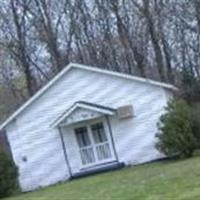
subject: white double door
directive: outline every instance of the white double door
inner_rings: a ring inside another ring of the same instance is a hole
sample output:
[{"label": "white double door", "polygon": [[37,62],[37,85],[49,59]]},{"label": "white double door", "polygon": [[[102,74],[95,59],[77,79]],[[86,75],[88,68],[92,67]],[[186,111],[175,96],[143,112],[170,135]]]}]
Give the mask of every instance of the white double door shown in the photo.
[{"label": "white double door", "polygon": [[108,127],[105,121],[101,120],[99,121],[95,121],[85,124],[80,125],[78,126],[74,129],[75,135],[79,149],[80,156],[81,160],[83,166],[90,166],[103,163],[108,162],[115,160],[111,138],[109,132]]}]

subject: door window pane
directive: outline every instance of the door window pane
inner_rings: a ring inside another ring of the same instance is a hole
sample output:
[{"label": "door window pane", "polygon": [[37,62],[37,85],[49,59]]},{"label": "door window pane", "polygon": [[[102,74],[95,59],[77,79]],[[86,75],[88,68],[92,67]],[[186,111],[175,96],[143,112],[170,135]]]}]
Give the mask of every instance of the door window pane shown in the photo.
[{"label": "door window pane", "polygon": [[98,160],[100,161],[106,159],[110,158],[111,157],[111,153],[110,148],[108,143],[105,143],[96,147],[97,151]]},{"label": "door window pane", "polygon": [[95,162],[95,158],[94,151],[93,147],[91,147],[91,142],[89,137],[89,133],[88,132],[87,127],[79,127],[81,128],[76,128],[75,131],[76,136],[77,140],[80,150],[80,154],[83,166],[84,165],[89,164]]},{"label": "door window pane", "polygon": [[82,162],[83,165],[88,164],[95,162],[95,158],[93,148],[91,147],[86,147],[88,148],[80,149],[81,158]]},{"label": "door window pane", "polygon": [[88,132],[86,127],[83,127],[75,129],[76,136],[78,143],[79,147],[83,147],[90,146],[91,144],[91,142],[89,138]]},{"label": "door window pane", "polygon": [[105,142],[107,141],[107,137],[104,129],[103,123],[97,123],[91,126],[91,127],[94,140],[96,144]]}]

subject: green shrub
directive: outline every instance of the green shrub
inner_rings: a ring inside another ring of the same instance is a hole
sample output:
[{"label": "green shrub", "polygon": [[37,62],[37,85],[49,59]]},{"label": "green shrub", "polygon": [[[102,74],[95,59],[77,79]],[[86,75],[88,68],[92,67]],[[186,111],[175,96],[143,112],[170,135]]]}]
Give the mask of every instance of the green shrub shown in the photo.
[{"label": "green shrub", "polygon": [[188,157],[192,156],[193,151],[196,149],[196,139],[194,134],[193,133],[193,128],[194,128],[191,121],[191,110],[187,103],[183,100],[179,99],[174,99],[169,102],[167,107],[166,110],[167,112],[163,115],[161,116],[160,121],[158,124],[159,131],[156,136],[158,138],[158,142],[156,144],[157,149],[165,154],[165,155],[170,156],[175,156]]},{"label": "green shrub", "polygon": [[8,157],[4,152],[0,152],[0,198],[8,196],[17,189],[17,170],[14,164]]},{"label": "green shrub", "polygon": [[196,144],[196,149],[200,149],[200,105],[193,105],[193,107],[191,109],[191,119],[192,131],[195,138]]}]

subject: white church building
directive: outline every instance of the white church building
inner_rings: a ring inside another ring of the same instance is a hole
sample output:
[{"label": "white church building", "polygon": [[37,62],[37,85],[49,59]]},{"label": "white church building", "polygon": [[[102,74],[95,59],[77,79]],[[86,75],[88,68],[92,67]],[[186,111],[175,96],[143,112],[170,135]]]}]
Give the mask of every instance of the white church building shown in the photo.
[{"label": "white church building", "polygon": [[5,131],[12,155],[14,161],[19,171],[19,183],[22,191],[29,191],[67,180],[72,178],[110,169],[114,169],[124,165],[134,165],[143,163],[162,158],[164,156],[158,152],[155,147],[157,128],[157,123],[160,117],[165,111],[165,107],[169,99],[173,96],[173,91],[177,89],[171,85],[125,74],[83,65],[71,63],[51,81],[39,91],[3,123],[0,127],[0,131]]}]

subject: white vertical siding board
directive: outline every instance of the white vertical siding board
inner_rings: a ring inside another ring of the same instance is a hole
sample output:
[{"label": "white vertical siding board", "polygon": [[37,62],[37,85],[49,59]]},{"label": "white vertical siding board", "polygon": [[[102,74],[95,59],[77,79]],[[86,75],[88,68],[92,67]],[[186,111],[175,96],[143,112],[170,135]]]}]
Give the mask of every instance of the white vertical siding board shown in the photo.
[{"label": "white vertical siding board", "polygon": [[[60,180],[65,180],[69,177],[69,173],[66,164],[59,134],[57,130],[49,129],[52,122],[77,101],[85,101],[115,108],[127,104],[132,104],[135,111],[135,118],[120,121],[115,117],[111,118],[111,124],[117,153],[121,162],[138,164],[137,163],[157,158],[160,154],[154,149],[154,136],[157,129],[156,124],[160,115],[164,111],[163,107],[171,94],[161,87],[135,81],[89,71],[74,68],[59,80],[48,90],[19,115],[16,120],[17,127],[12,130],[7,129],[9,138],[13,150],[15,161],[19,167],[20,173],[20,182],[23,190],[25,191],[54,183]],[[64,136],[65,143],[68,151],[70,163],[74,163],[71,167],[73,172],[78,172],[80,164],[80,157],[77,150],[79,148],[75,145],[70,145],[76,143],[73,131],[69,129]],[[24,155],[28,157],[28,162],[24,164],[21,160]],[[149,147],[149,151],[145,150]]]}]

